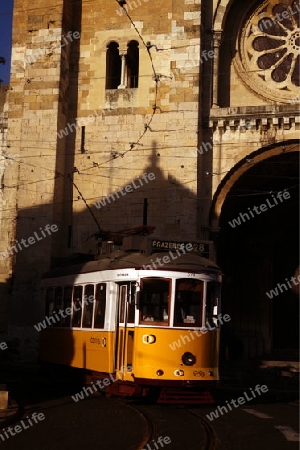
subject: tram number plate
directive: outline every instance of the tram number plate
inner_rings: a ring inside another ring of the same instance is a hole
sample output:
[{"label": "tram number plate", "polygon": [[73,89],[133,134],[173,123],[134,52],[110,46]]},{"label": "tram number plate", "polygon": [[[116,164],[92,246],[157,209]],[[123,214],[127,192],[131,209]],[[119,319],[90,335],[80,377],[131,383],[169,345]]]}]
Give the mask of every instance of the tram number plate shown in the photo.
[{"label": "tram number plate", "polygon": [[208,247],[207,249],[205,245],[206,244],[200,243],[192,243],[193,247],[193,250],[198,251],[202,253],[206,251],[209,251]]},{"label": "tram number plate", "polygon": [[199,377],[204,377],[205,375],[206,374],[202,371],[195,371],[194,370],[193,375]]}]

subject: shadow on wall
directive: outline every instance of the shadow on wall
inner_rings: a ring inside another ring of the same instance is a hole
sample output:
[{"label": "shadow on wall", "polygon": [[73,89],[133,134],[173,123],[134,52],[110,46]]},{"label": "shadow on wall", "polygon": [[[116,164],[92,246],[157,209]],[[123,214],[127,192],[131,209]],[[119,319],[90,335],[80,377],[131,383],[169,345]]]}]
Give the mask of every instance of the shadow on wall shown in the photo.
[{"label": "shadow on wall", "polygon": [[[25,358],[36,354],[36,345],[37,333],[33,326],[44,318],[44,307],[40,297],[40,279],[43,273],[47,272],[51,267],[94,259],[98,252],[99,236],[104,238],[112,234],[123,234],[118,231],[141,225],[145,217],[144,200],[147,199],[147,212],[149,225],[155,225],[165,237],[188,238],[180,232],[182,224],[175,222],[172,226],[172,234],[165,227],[169,215],[184,217],[187,224],[195,214],[196,204],[196,198],[193,192],[181,183],[173,176],[167,176],[158,166],[159,157],[156,148],[155,141],[153,144],[152,155],[146,168],[135,180],[136,189],[134,186],[134,180],[130,180],[119,189],[127,195],[116,196],[114,190],[114,200],[98,209],[93,204],[89,204],[92,214],[82,200],[82,212],[73,214],[72,219],[74,226],[72,230],[81,248],[76,247],[69,238],[69,225],[66,226],[65,215],[62,210],[60,219],[53,223],[53,204],[44,204],[18,212],[16,237],[17,241],[11,244],[10,251],[14,257],[13,277],[8,290],[8,285],[2,287],[9,299],[9,324],[10,346],[12,356],[17,357],[17,346],[21,347],[20,351]],[[141,186],[138,180],[144,181],[143,174],[153,174]],[[126,188],[129,184],[133,189],[126,194]],[[62,200],[63,207],[68,208],[66,201]],[[70,179],[66,176],[66,183],[71,183]],[[85,243],[89,250],[85,252],[84,247]],[[95,222],[96,217],[100,230]],[[60,179],[58,185],[62,188]]]}]

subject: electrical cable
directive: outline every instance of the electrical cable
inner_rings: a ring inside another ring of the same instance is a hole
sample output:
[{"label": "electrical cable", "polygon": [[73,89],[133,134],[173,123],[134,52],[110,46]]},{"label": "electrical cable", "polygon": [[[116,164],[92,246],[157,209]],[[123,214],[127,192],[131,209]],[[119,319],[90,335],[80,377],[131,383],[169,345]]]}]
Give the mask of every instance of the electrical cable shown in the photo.
[{"label": "electrical cable", "polygon": [[[153,107],[153,112],[148,122],[145,126],[145,129],[136,142],[132,142],[129,149],[122,153],[120,153],[116,156],[102,163],[93,163],[93,166],[85,169],[77,170],[78,175],[97,176],[102,176],[100,175],[91,175],[83,172],[91,169],[98,168],[101,166],[119,158],[119,157],[123,158],[128,152],[134,151],[138,151],[138,149],[134,148],[138,145],[148,130],[153,119],[157,109],[160,108],[156,105],[158,94],[158,83],[162,75],[158,76],[155,69],[152,56],[150,50],[153,46],[157,51],[165,51],[169,50],[176,49],[176,47],[168,49],[158,49],[155,45],[147,44],[144,40],[132,19],[124,7],[122,7],[135,30],[139,36],[143,44],[146,48],[150,59],[154,76],[155,83],[155,103]],[[81,198],[84,202],[86,206],[92,214],[94,219],[97,223],[99,231],[102,231],[100,226],[79,189],[72,179],[71,180],[74,187],[78,192]],[[27,163],[23,161],[17,161],[23,164],[44,170],[49,170],[53,171],[53,169],[45,168],[37,166]],[[55,179],[60,176],[67,176],[56,171],[57,175],[53,178],[48,180]],[[213,176],[218,176],[224,173],[230,172],[228,171],[217,174],[210,174]],[[42,181],[30,182],[28,184],[31,184],[41,182],[46,180],[40,180]],[[99,152],[94,152],[90,154],[99,153],[104,153],[105,151]],[[185,184],[190,183],[197,180],[192,180],[185,183]],[[33,8],[30,10],[37,9],[44,9],[44,7],[39,8]],[[261,194],[247,194],[250,195],[263,195]],[[177,48],[184,48],[189,46],[183,46]],[[25,183],[24,183],[18,186],[23,186],[27,184]],[[238,143],[232,143],[235,145],[241,145]],[[224,158],[227,159],[235,159],[233,158]],[[161,151],[161,147],[157,150]],[[115,1],[119,4],[118,0]],[[170,156],[163,156],[166,157],[172,157]],[[255,140],[253,143],[257,143]],[[7,159],[13,159],[8,157]],[[68,174],[69,177],[72,174]],[[166,148],[171,148],[169,147],[163,147]],[[220,159],[218,158],[212,158],[215,159]],[[97,184],[102,184],[100,183],[94,183]],[[57,202],[60,203],[65,203],[63,202]],[[197,149],[195,151],[197,154]],[[77,2],[78,4],[81,2]]]}]

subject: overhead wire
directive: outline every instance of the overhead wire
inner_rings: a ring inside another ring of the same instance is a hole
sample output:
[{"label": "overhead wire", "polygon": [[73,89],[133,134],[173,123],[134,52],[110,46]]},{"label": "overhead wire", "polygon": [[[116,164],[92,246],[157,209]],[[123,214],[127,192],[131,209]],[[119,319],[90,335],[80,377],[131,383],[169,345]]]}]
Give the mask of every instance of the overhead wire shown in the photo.
[{"label": "overhead wire", "polygon": [[[272,161],[268,160],[256,161],[248,160],[250,161],[244,161],[254,166],[258,164],[278,165],[295,164],[291,161]],[[23,187],[29,185],[46,182],[44,178],[40,180],[19,182],[18,185],[1,185],[0,190],[6,188],[10,189],[19,186]],[[86,173],[86,171],[92,167],[86,169],[79,172],[77,168],[75,171],[79,175],[105,178],[109,178],[109,176],[102,174],[93,174],[93,175]],[[53,177],[45,179],[49,181],[53,180],[59,177],[69,176],[71,174],[63,174],[57,171],[56,170],[56,175]],[[30,166],[40,170],[41,168],[40,166],[24,162],[21,160],[14,160],[16,162]],[[218,176],[225,173],[229,173],[231,169],[218,173],[213,173],[209,172],[205,175]],[[53,172],[53,168],[42,167],[43,170],[47,170]],[[291,150],[298,148],[298,145],[294,145],[288,148]],[[231,157],[227,157],[222,159],[230,160],[234,160],[237,158]],[[121,177],[114,176],[115,179],[123,180],[125,178]],[[266,178],[271,177],[277,178],[276,176],[270,175],[265,175]],[[135,169],[138,171],[144,170],[144,167]],[[245,174],[246,177],[256,177],[256,175],[253,176]],[[220,160],[216,157],[210,159],[214,160]],[[128,167],[128,171],[132,169],[132,167]],[[283,177],[290,179],[295,177]],[[95,181],[94,184],[102,184]],[[160,155],[159,159],[165,155]],[[119,186],[113,185],[118,188]],[[141,159],[143,156],[141,154]],[[13,160],[13,158],[8,159]],[[96,168],[94,166],[91,168]],[[264,175],[259,175],[263,177]],[[275,155],[274,157],[279,156]],[[180,156],[177,157],[180,158]]]},{"label": "overhead wire", "polygon": [[[158,82],[161,76],[162,75],[158,76],[155,69],[152,56],[150,50],[153,46],[158,51],[172,50],[176,48],[164,49],[159,49],[154,45],[150,45],[146,43],[143,38],[132,19],[125,8],[122,8],[133,26],[135,30],[138,34],[143,44],[146,48],[151,62],[155,83],[155,103],[153,108],[153,112],[143,132],[140,136],[136,142],[131,143],[129,148],[125,152],[121,152],[117,155],[101,163],[93,163],[93,167],[82,169],[76,172],[80,175],[90,175],[83,172],[91,169],[98,168],[113,161],[121,157],[123,158],[128,152],[134,151],[138,151],[140,150],[133,147],[136,147],[147,132],[156,112],[157,107],[156,103],[158,94]],[[73,180],[71,180],[75,188],[78,192],[81,198],[85,203],[88,208],[89,208],[84,198],[77,185],[75,185]],[[24,164],[44,170],[52,170],[54,169],[45,168],[26,163],[23,161],[18,161],[23,164]],[[52,179],[55,179],[60,176],[67,176],[58,172]],[[99,152],[93,152],[89,153],[90,155],[98,153],[104,153],[105,151]],[[33,182],[28,182],[28,184],[38,183],[39,181]],[[30,10],[37,9],[44,9],[44,7],[39,8],[33,8]],[[212,176],[221,175],[219,174],[211,174]],[[240,143],[232,143],[235,145],[240,145]],[[170,157],[165,155],[160,155],[164,157]],[[161,147],[156,150],[161,151]],[[20,185],[22,186],[26,185],[25,183]],[[233,158],[224,158],[227,159],[235,159]],[[227,173],[230,171],[222,172],[223,173]],[[253,141],[253,143],[257,143],[257,141]],[[100,175],[92,175],[95,176],[102,176]],[[71,174],[67,174],[69,177],[73,172]],[[186,183],[193,182],[194,181],[190,181]],[[118,0],[115,1],[119,4]],[[220,159],[218,158],[212,158],[215,159]],[[195,150],[197,153],[197,148]],[[41,180],[41,182],[45,180]]]},{"label": "overhead wire", "polygon": [[[158,82],[160,78],[157,74],[153,63],[153,59],[150,50],[151,47],[147,46],[147,45],[139,31],[126,10],[124,9],[127,16],[142,42],[146,49],[151,62],[154,77],[155,85],[155,91],[154,100],[153,111],[150,118],[144,128],[143,132],[135,142],[130,143],[130,147],[124,152],[118,154],[101,164],[96,163],[97,167],[101,165],[106,164],[120,157],[124,157],[128,153],[133,150],[133,148],[140,144],[140,142],[143,138],[149,129],[151,123],[158,107],[157,105],[158,89]],[[56,171],[56,175],[53,179],[57,178],[59,176],[68,176],[77,192],[92,216],[97,225],[99,232],[102,232],[101,228],[95,216],[86,201],[82,193],[76,184],[73,179],[73,172],[80,172],[76,169],[71,173],[66,175]],[[32,164],[21,161],[19,161],[21,164],[25,164],[32,167],[37,167]],[[49,168],[38,167],[40,169],[49,170]],[[51,6],[47,6],[47,9],[51,8]],[[23,185],[18,183],[18,187]],[[95,167],[95,162],[92,166]],[[10,186],[5,186],[8,188]]]},{"label": "overhead wire", "polygon": [[[244,193],[240,194],[236,193],[228,194],[226,198],[237,197],[250,197],[265,196],[273,194],[277,194],[278,192],[289,191],[293,189],[299,188],[299,184],[294,185],[286,187],[279,189],[267,189],[263,191],[256,192],[252,192],[247,194]],[[212,200],[213,196],[209,195],[205,196],[194,195],[193,191],[188,193],[184,198],[186,199],[199,200]],[[124,204],[120,205],[114,202],[104,205],[110,208],[110,210],[120,210],[121,207],[125,209],[129,206]],[[141,205],[141,201],[138,201],[128,198],[128,201],[132,204],[130,206]],[[160,204],[164,202],[164,198],[159,198],[153,199],[153,204]],[[69,204],[69,200],[64,200],[66,201],[55,202],[51,203],[55,205],[64,204]],[[6,216],[4,213],[2,217],[4,219],[11,219],[16,220],[16,216]],[[6,208],[1,211],[4,212],[15,211],[15,208]],[[29,210],[33,210],[40,207],[40,205],[32,205]],[[178,190],[179,192],[173,195],[179,195],[180,191],[185,190],[178,184]],[[34,217],[28,216],[27,217],[22,214],[19,216],[23,218],[34,219]],[[82,199],[74,199],[74,202],[78,202]],[[89,198],[86,200],[92,200],[95,198]],[[167,193],[166,196],[170,196]]]},{"label": "overhead wire", "polygon": [[[151,123],[152,123],[157,108],[158,88],[158,84],[159,78],[157,75],[154,65],[152,56],[150,51],[150,47],[147,45],[138,29],[128,13],[125,8],[123,8],[128,18],[139,37],[146,49],[151,62],[154,77],[155,85],[155,91],[154,100],[153,111],[150,118],[147,123],[144,127],[144,129],[142,133],[136,141],[130,143],[130,147],[126,151],[121,153],[114,156],[104,163],[94,163],[92,167],[99,167],[102,165],[112,161],[120,157],[124,158],[124,156],[128,153],[135,147],[140,144],[140,142],[148,131]],[[83,201],[91,214],[98,227],[100,233],[103,232],[94,214],[88,205],[84,197],[77,187],[72,179],[73,186],[76,188]],[[82,172],[88,169],[81,169],[81,173]],[[115,1],[119,4],[117,0]]]},{"label": "overhead wire", "polygon": [[[152,46],[147,44],[130,16],[125,8],[121,6],[132,25],[146,49],[151,63],[155,84],[155,89],[154,100],[153,111],[149,120],[144,126],[144,130],[136,141],[130,143],[130,147],[128,149],[113,156],[104,162],[100,163],[95,163],[90,167],[85,169],[81,169],[80,172],[81,173],[91,169],[98,168],[108,163],[121,157],[122,158],[127,154],[133,150],[133,148],[140,144],[140,142],[148,131],[152,122],[157,109],[159,108],[157,104],[158,92],[158,83],[160,79],[156,72],[154,65],[152,56],[150,50]],[[120,5],[118,0],[115,1]]]}]

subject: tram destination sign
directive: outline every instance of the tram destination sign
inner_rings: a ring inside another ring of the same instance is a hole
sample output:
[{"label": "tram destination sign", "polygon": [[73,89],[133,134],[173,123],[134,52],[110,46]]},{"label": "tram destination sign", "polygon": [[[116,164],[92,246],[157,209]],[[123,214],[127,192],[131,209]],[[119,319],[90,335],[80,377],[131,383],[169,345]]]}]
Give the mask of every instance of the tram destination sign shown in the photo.
[{"label": "tram destination sign", "polygon": [[189,244],[193,244],[193,251],[198,253],[202,256],[211,260],[212,256],[212,247],[213,241],[173,241],[157,239],[151,239],[151,250],[154,252],[170,251],[182,248]]}]

